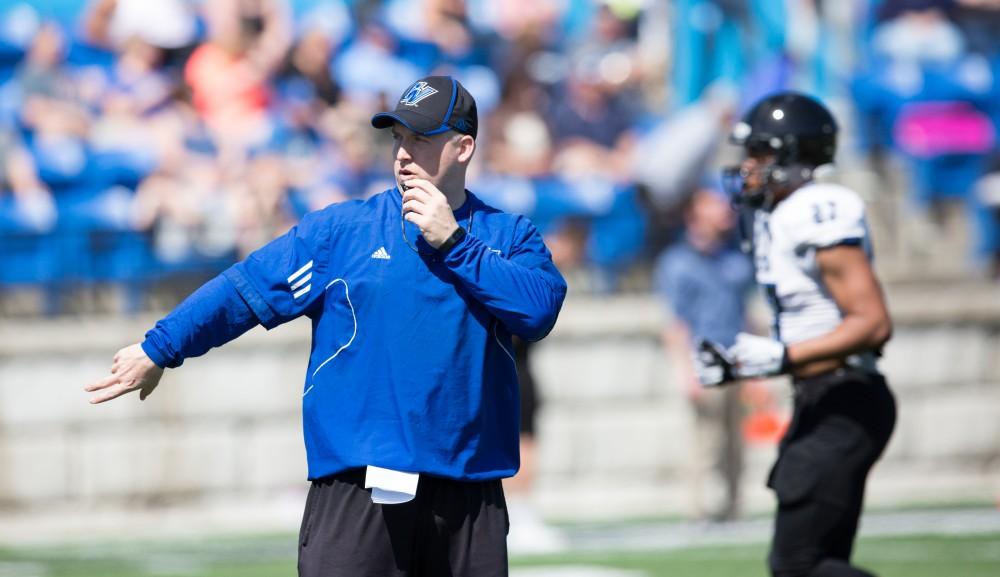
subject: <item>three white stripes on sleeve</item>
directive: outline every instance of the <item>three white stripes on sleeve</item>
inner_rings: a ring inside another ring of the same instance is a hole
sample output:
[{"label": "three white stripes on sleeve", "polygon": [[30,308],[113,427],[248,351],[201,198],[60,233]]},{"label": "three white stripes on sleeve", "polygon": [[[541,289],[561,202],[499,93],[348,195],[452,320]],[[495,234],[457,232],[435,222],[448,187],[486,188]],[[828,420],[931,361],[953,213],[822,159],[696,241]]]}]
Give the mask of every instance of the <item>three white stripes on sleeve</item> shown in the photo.
[{"label": "three white stripes on sleeve", "polygon": [[293,293],[293,298],[297,299],[309,292],[311,288],[311,283],[309,283],[312,277],[311,269],[314,261],[310,260],[298,270],[287,278],[288,282]]}]

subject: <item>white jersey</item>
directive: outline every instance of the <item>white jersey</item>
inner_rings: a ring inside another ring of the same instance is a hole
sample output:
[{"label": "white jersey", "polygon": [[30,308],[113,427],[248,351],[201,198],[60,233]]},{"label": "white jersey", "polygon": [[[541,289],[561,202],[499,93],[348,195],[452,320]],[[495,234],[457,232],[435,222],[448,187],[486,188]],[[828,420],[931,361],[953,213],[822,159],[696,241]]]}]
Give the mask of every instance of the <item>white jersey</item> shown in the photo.
[{"label": "white jersey", "polygon": [[[816,250],[846,244],[861,245],[871,260],[872,254],[863,201],[854,191],[839,185],[826,183],[810,183],[796,190],[771,211],[757,210],[754,219],[754,260],[757,281],[764,290],[774,311],[774,336],[787,345],[830,333],[843,320],[840,310],[822,282],[816,260]],[[868,353],[847,359],[849,363],[871,371],[875,370],[874,354]]]}]

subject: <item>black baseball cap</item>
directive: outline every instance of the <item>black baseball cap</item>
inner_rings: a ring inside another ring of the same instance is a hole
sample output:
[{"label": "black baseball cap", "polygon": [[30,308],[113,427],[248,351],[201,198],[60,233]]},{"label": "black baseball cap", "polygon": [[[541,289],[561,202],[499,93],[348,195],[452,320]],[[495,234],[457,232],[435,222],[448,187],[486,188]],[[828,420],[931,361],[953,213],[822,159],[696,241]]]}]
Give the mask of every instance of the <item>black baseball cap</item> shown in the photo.
[{"label": "black baseball cap", "polygon": [[394,121],[415,132],[427,136],[441,133],[451,130],[476,137],[478,129],[478,118],[475,100],[462,84],[450,76],[427,76],[413,83],[401,96],[394,111],[376,113],[370,121],[374,127],[380,129],[391,127]]}]

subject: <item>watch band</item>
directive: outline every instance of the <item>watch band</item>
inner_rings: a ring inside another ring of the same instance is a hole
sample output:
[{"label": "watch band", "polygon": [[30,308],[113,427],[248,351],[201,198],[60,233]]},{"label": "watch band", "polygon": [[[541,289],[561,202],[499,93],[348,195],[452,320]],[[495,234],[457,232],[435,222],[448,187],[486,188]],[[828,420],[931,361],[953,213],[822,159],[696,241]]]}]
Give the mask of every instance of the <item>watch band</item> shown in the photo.
[{"label": "watch band", "polygon": [[437,248],[438,253],[443,255],[447,253],[466,236],[467,232],[465,229],[460,226]]}]

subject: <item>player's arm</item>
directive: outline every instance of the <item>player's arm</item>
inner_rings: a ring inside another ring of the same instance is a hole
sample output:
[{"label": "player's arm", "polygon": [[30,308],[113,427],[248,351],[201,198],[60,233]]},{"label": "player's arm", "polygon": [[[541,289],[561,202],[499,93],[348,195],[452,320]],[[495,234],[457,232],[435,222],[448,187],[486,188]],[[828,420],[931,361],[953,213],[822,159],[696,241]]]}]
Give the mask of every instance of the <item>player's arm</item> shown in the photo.
[{"label": "player's arm", "polygon": [[840,361],[857,352],[879,349],[890,337],[892,329],[881,287],[871,267],[864,245],[867,231],[863,201],[854,194],[843,190],[833,194],[824,194],[822,189],[810,189],[806,195],[790,200],[782,222],[771,222],[772,226],[781,226],[800,249],[814,249],[821,282],[839,308],[842,321],[835,329],[821,336],[788,346],[768,338],[744,334],[738,335],[736,343],[729,351],[736,364],[735,375],[739,377],[769,376],[790,371],[801,375],[836,368]]},{"label": "player's arm", "polygon": [[804,374],[836,368],[836,363],[855,353],[880,349],[891,336],[892,326],[880,285],[862,248],[852,244],[840,244],[817,250],[817,263],[823,283],[841,311],[842,320],[835,329],[821,336],[787,346],[773,339],[741,333],[728,351],[735,364],[734,377],[741,378],[769,376],[789,372]]},{"label": "player's arm", "polygon": [[842,245],[817,250],[816,259],[823,283],[841,311],[842,321],[834,330],[822,336],[790,345],[787,351],[788,361],[792,368],[819,361],[843,358],[862,351],[879,350],[891,337],[892,325],[881,286],[864,251],[860,246]]}]

